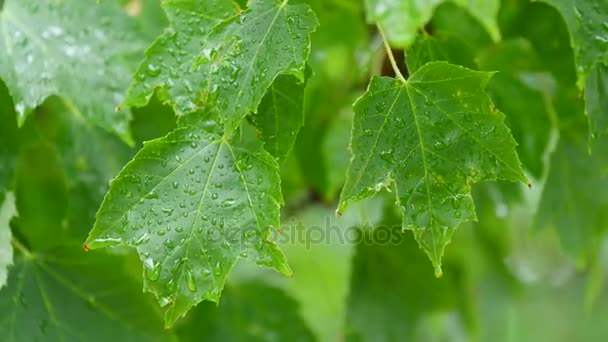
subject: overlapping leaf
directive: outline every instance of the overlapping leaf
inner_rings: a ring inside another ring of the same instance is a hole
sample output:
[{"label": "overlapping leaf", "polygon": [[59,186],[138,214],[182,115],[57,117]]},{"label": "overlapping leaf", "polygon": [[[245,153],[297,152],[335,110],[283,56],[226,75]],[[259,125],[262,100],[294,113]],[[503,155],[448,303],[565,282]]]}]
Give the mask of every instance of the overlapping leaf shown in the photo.
[{"label": "overlapping leaf", "polygon": [[271,86],[259,105],[258,110],[252,117],[253,124],[257,127],[261,134],[261,138],[264,142],[264,146],[267,151],[280,161],[284,160],[292,150],[298,134],[304,123],[304,113],[303,104],[305,83],[299,81],[296,77],[289,75],[279,75]]},{"label": "overlapping leaf", "polygon": [[[400,47],[407,47],[413,42],[419,29],[423,27],[431,18],[435,9],[442,3],[446,2],[446,0],[433,0],[425,1],[403,0],[366,0],[367,19],[372,23],[379,23],[386,32],[389,40],[392,45]],[[474,17],[482,23],[494,39],[498,39],[500,35],[496,19],[499,10],[500,2],[496,0],[449,0],[466,8]]]},{"label": "overlapping leaf", "polygon": [[431,62],[422,67],[406,81],[382,77],[374,77],[365,93],[355,105],[355,117],[351,141],[352,159],[338,209],[342,212],[353,202],[374,194],[384,188],[394,189],[397,201],[403,212],[403,227],[412,229],[417,240],[433,262],[437,275],[441,274],[441,256],[455,229],[460,223],[477,219],[470,191],[470,183],[500,179],[527,182],[514,149],[516,144],[504,122],[504,115],[495,109],[484,89],[492,74],[487,72],[478,72],[442,62]]},{"label": "overlapping leaf", "polygon": [[276,244],[268,240],[271,226],[279,227],[279,208],[282,203],[277,162],[257,143],[230,142],[218,134],[197,126],[182,126],[165,137],[146,143],[143,148],[114,181],[98,213],[95,225],[87,241],[87,247],[92,249],[112,245],[129,245],[137,248],[145,268],[145,289],[155,294],[162,306],[168,305],[165,317],[167,325],[171,325],[191,307],[203,300],[218,301],[226,277],[238,258],[247,258],[259,264],[273,267],[285,274],[292,274]]},{"label": "overlapping leaf", "polygon": [[[75,231],[73,236],[84,239],[94,222],[95,214],[109,187],[108,183],[130,159],[135,151],[129,148],[118,139],[99,128],[90,126],[68,105],[59,98],[54,97],[46,101],[36,112],[22,130],[22,135],[28,135],[27,141],[38,139],[43,141],[45,146],[41,154],[48,156],[56,154],[56,158],[40,158],[36,164],[28,163],[24,168],[34,170],[33,178],[27,178],[18,184],[34,181],[41,168],[45,168],[47,175],[58,168],[62,168],[64,173],[55,172],[66,179],[58,182],[56,177],[52,182],[62,183],[60,187],[49,190],[48,198],[54,205],[40,203],[32,209],[36,216],[45,216],[46,234],[56,231],[49,227],[65,220],[64,224],[70,229]],[[46,194],[45,187],[38,184],[28,189],[37,195]],[[48,210],[51,214],[60,213],[65,214],[52,219],[44,215]],[[32,194],[22,194],[28,199]],[[64,202],[69,202],[66,211]],[[57,236],[50,240],[58,240]],[[67,197],[67,200],[60,199]]]},{"label": "overlapping leaf", "polygon": [[137,35],[136,28],[116,2],[106,1],[97,6],[87,1],[75,0],[52,0],[41,2],[37,0],[6,0],[0,14],[0,50],[3,56],[0,60],[0,76],[7,85],[14,101],[19,123],[23,123],[29,113],[51,95],[59,95],[68,99],[88,121],[117,134],[126,141],[130,141],[129,126],[130,114],[125,111],[115,112],[114,107],[122,101],[132,73],[132,65],[127,61],[129,56],[139,52],[143,46]]},{"label": "overlapping leaf", "polygon": [[545,164],[542,157],[545,153],[549,144],[551,129],[556,117],[553,101],[560,91],[554,77],[542,67],[543,63],[539,60],[536,52],[530,42],[522,38],[513,40],[507,40],[486,49],[478,54],[477,62],[482,70],[494,70],[498,72],[489,83],[488,91],[497,107],[507,115],[507,123],[512,130],[515,138],[519,144],[518,153],[526,169],[537,179],[542,179]]},{"label": "overlapping leaf", "polygon": [[119,257],[101,254],[85,256],[77,243],[59,248],[51,253],[33,254],[22,249],[11,271],[7,286],[0,291],[0,329],[3,341],[11,342],[34,341],[106,341],[114,340],[130,341],[174,341],[170,333],[163,333],[160,315],[146,298],[142,296],[138,284],[130,279]]},{"label": "overlapping leaf", "polygon": [[550,4],[559,10],[567,24],[577,67],[578,85],[580,89],[586,88],[586,112],[590,119],[592,137],[599,134],[608,134],[608,122],[606,109],[597,105],[602,102],[608,101],[608,88],[607,84],[608,74],[608,6],[604,0],[541,0]]},{"label": "overlapping leaf", "polygon": [[11,243],[11,231],[9,225],[11,219],[16,213],[13,194],[9,192],[4,195],[0,193],[0,268],[0,289],[2,289],[7,282],[8,268],[13,264],[13,251]]},{"label": "overlapping leaf", "polygon": [[242,12],[229,0],[198,0],[194,1],[172,0],[164,4],[172,26],[147,50],[146,57],[136,74],[125,102],[126,106],[140,106],[148,102],[156,88],[162,100],[172,105],[178,114],[188,114],[202,107],[211,106],[217,110],[228,130],[233,130],[245,115],[256,110],[265,93],[279,74],[291,74],[304,82],[305,66],[310,47],[309,35],[317,25],[317,18],[307,5],[289,5],[287,0],[250,1],[248,9]]}]

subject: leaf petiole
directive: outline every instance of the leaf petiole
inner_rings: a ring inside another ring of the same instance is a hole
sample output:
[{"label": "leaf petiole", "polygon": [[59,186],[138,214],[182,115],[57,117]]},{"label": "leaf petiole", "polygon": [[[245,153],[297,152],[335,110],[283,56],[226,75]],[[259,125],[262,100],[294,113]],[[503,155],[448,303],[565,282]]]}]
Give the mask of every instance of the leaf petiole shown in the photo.
[{"label": "leaf petiole", "polygon": [[382,39],[386,52],[391,64],[397,78],[404,82],[406,81],[405,77],[404,77],[399,68],[396,61],[391,48],[384,32],[380,24],[377,24],[378,29]]}]

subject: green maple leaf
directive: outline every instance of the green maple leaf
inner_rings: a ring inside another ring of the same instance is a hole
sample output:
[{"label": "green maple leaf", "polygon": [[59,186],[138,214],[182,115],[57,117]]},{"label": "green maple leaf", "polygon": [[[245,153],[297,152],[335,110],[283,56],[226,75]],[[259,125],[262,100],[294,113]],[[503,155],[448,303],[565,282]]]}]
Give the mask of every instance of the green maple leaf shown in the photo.
[{"label": "green maple leaf", "polygon": [[291,271],[277,245],[269,240],[270,226],[279,227],[279,207],[283,203],[277,162],[256,141],[249,144],[228,141],[222,136],[199,126],[183,126],[162,138],[146,143],[143,148],[112,183],[109,191],[98,213],[96,222],[85,245],[90,249],[114,245],[126,245],[136,247],[145,266],[145,289],[155,294],[161,305],[168,306],[165,317],[168,326],[202,300],[218,301],[227,275],[238,258],[246,258],[262,265],[273,267],[290,276]]},{"label": "green maple leaf", "polygon": [[108,341],[113,339],[137,341],[168,341],[175,340],[170,333],[162,333],[160,315],[149,301],[142,297],[137,282],[131,280],[127,270],[120,257],[102,254],[92,255],[84,255],[78,244],[69,244],[59,248],[50,253],[35,253],[27,251],[18,242],[16,250],[22,253],[16,257],[7,286],[0,291],[0,329],[3,341],[11,342],[30,341]]},{"label": "green maple leaf", "polygon": [[608,134],[608,124],[607,113],[601,103],[608,101],[608,65],[608,7],[605,0],[540,0],[556,7],[563,17],[567,25],[577,67],[578,89],[585,89],[586,95],[586,111],[590,121],[590,132],[592,138],[600,134]]},{"label": "green maple leaf", "polygon": [[423,27],[431,18],[436,8],[441,4],[445,2],[452,2],[462,6],[468,10],[474,17],[482,23],[485,28],[496,41],[500,38],[499,28],[496,19],[500,5],[500,2],[496,0],[431,0],[425,1],[403,0],[365,0],[368,21],[371,23],[379,23],[386,32],[387,37],[393,46],[402,47],[407,47],[413,42],[419,29]]},{"label": "green maple leaf", "polygon": [[177,113],[181,115],[190,113],[204,107],[212,107],[218,111],[228,131],[233,130],[248,113],[255,111],[267,90],[279,74],[292,74],[302,82],[305,78],[305,68],[310,46],[309,35],[318,25],[315,15],[306,4],[291,5],[285,0],[251,0],[247,10],[240,12],[230,0],[198,0],[194,1],[173,0],[165,2],[164,6],[172,26],[147,50],[145,59],[136,73],[124,104],[128,106],[141,106],[147,103],[155,90],[163,101],[172,105]]},{"label": "green maple leaf", "polygon": [[113,108],[124,99],[124,93],[129,84],[132,65],[126,60],[142,49],[142,43],[136,34],[137,30],[134,24],[116,3],[106,2],[98,6],[87,1],[75,0],[53,0],[41,2],[37,0],[7,0],[0,12],[0,51],[4,51],[0,63],[0,76],[7,85],[15,103],[19,124],[23,124],[27,116],[50,95],[59,95],[69,100],[88,121],[115,133],[127,142],[131,142],[129,128],[130,114],[126,111],[115,112]]},{"label": "green maple leaf", "polygon": [[395,191],[396,204],[402,208],[404,228],[413,229],[414,235],[433,263],[437,274],[441,275],[441,259],[444,248],[450,240],[454,230],[459,224],[477,219],[469,184],[482,181],[498,179],[527,182],[515,150],[516,143],[504,123],[504,115],[496,110],[484,89],[492,73],[475,71],[443,62],[431,62],[420,68],[407,81],[383,77],[373,77],[367,91],[355,104],[355,113],[351,142],[352,157],[345,185],[342,192],[338,210],[343,211],[352,203],[386,188]]},{"label": "green maple leaf", "polygon": [[11,232],[9,224],[12,217],[15,216],[16,212],[14,201],[14,195],[10,192],[3,195],[0,193],[0,217],[0,290],[6,284],[8,269],[13,264],[13,252],[11,242]]},{"label": "green maple leaf", "polygon": [[305,83],[299,81],[296,77],[289,75],[280,75],[274,82],[268,90],[258,108],[258,112],[252,116],[252,122],[259,130],[266,150],[271,154],[279,161],[283,161],[290,153],[296,141],[297,135],[304,124],[304,112],[303,107]]}]

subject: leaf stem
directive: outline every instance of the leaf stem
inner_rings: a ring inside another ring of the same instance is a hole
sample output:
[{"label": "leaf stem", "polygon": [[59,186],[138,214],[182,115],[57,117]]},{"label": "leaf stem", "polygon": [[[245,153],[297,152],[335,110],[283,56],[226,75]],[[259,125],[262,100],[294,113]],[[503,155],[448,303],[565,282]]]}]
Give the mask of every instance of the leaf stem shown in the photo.
[{"label": "leaf stem", "polygon": [[378,29],[383,41],[384,46],[392,67],[395,73],[396,77],[404,82],[406,81],[398,66],[390,46],[383,29],[382,28],[380,24],[377,24]]},{"label": "leaf stem", "polygon": [[13,237],[11,242],[14,248],[19,251],[22,255],[28,259],[34,259],[34,254],[27,249],[16,237]]}]

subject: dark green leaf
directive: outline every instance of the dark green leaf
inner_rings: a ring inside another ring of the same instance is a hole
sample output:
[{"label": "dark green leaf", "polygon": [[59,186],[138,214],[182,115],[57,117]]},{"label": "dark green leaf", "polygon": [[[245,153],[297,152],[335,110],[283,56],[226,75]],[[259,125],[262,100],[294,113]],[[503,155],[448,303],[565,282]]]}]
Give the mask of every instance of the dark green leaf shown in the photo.
[{"label": "dark green leaf", "polygon": [[563,248],[571,254],[577,257],[582,257],[584,261],[597,253],[601,239],[608,229],[608,192],[599,190],[608,187],[608,175],[606,171],[608,167],[608,145],[604,139],[600,139],[597,143],[593,155],[589,155],[583,138],[575,141],[568,137],[562,137],[559,142],[550,160],[551,166],[543,192],[538,210],[536,221],[539,227],[554,227],[558,233]]},{"label": "dark green leaf", "polygon": [[261,138],[264,143],[264,148],[280,162],[283,161],[292,150],[299,132],[304,123],[303,101],[305,84],[292,75],[279,75],[268,90],[258,108],[258,112],[252,116],[253,124],[257,127],[261,134]]},{"label": "dark green leaf", "polygon": [[[589,117],[591,125],[590,129],[591,137],[595,138],[600,134],[608,134],[608,122],[605,111],[598,110],[597,101],[607,101],[608,95],[607,90],[601,85],[608,77],[608,6],[604,0],[542,0],[558,9],[567,24],[577,69],[578,89],[584,89],[587,94],[586,112]],[[591,73],[591,80],[587,80]]]},{"label": "dark green leaf", "polygon": [[[426,333],[424,323],[435,315],[443,313],[443,319],[451,319],[450,337],[463,337],[464,328],[463,323],[454,311],[458,310],[459,298],[465,296],[459,283],[459,268],[447,266],[445,279],[436,279],[426,264],[424,255],[419,249],[409,233],[402,233],[400,227],[380,226],[372,233],[368,234],[363,242],[359,244],[354,258],[350,292],[347,301],[348,306],[346,335],[348,341],[429,341],[429,336],[423,337]],[[438,333],[436,325],[434,333]]]},{"label": "dark green leaf", "polygon": [[18,151],[19,139],[17,124],[12,102],[7,90],[2,82],[0,82],[0,193],[13,188],[15,162]]},{"label": "dark green leaf", "polygon": [[7,287],[0,291],[0,329],[3,341],[11,342],[34,341],[161,341],[174,340],[170,334],[162,332],[161,317],[151,304],[142,296],[137,283],[129,279],[118,257],[99,253],[84,255],[79,244],[72,244],[49,253],[31,253],[22,249],[11,271]]},{"label": "dark green leaf", "polygon": [[533,47],[527,40],[519,38],[505,41],[490,47],[481,52],[477,59],[481,70],[499,71],[490,81],[488,85],[488,92],[496,105],[506,116],[506,121],[519,145],[517,150],[525,168],[537,179],[542,179],[544,166],[543,156],[549,144],[551,129],[555,123],[556,115],[553,101],[558,91],[556,81],[550,73],[539,67],[542,63],[538,59]]},{"label": "dark green leaf", "polygon": [[409,72],[414,72],[428,62],[435,61],[444,61],[474,69],[476,66],[474,60],[475,56],[472,47],[467,44],[464,39],[448,32],[438,32],[431,36],[427,34],[419,35],[408,50],[406,55],[408,68]]},{"label": "dark green leaf", "polygon": [[420,245],[429,256],[436,270],[437,275],[441,275],[441,259],[444,248],[449,242],[454,230],[459,224],[477,219],[469,184],[486,180],[506,180],[527,182],[515,151],[516,144],[504,122],[504,115],[496,110],[484,89],[492,74],[487,72],[479,72],[441,62],[431,62],[422,67],[406,81],[382,77],[374,77],[363,97],[356,103],[351,145],[353,155],[338,210],[343,211],[353,202],[372,195],[384,188],[394,190],[398,206],[402,208],[404,228],[412,229]]},{"label": "dark green leaf", "polygon": [[225,291],[224,300],[218,306],[207,303],[203,304],[194,311],[190,323],[178,330],[182,341],[297,341],[315,341],[314,337],[299,315],[298,304],[278,289],[255,283],[244,283],[237,286],[227,286]]},{"label": "dark green leaf", "polygon": [[[38,138],[53,147],[65,174],[69,200],[66,225],[71,231],[70,236],[75,239],[84,239],[87,233],[93,225],[96,211],[109,187],[108,183],[112,179],[135,152],[119,140],[101,129],[89,125],[75,112],[73,108],[57,97],[53,97],[45,102],[33,115],[34,127],[26,127],[38,134]],[[54,200],[59,200],[58,192]]]}]

